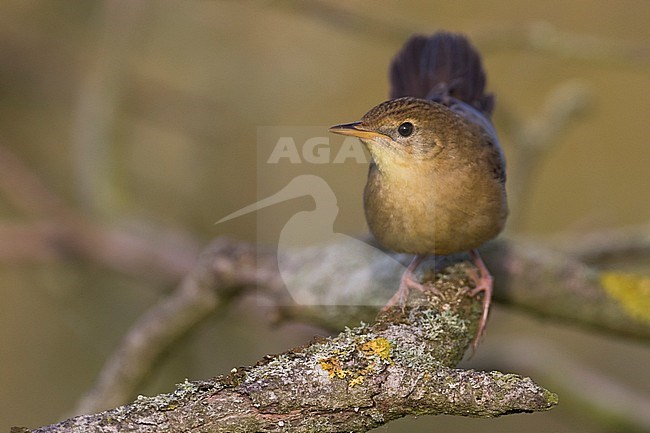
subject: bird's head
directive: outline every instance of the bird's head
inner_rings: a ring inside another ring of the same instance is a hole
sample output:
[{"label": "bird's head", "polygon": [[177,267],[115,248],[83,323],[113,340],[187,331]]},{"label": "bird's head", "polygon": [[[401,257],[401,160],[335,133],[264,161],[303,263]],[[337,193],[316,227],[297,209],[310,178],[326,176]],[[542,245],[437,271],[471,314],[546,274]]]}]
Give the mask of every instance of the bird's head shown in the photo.
[{"label": "bird's head", "polygon": [[412,165],[418,162],[434,159],[446,149],[454,148],[462,139],[461,135],[466,133],[468,126],[463,118],[446,107],[435,102],[417,98],[406,97],[384,101],[370,110],[358,122],[336,125],[328,129],[334,133],[358,137],[366,146],[380,169],[388,169],[395,165]]}]

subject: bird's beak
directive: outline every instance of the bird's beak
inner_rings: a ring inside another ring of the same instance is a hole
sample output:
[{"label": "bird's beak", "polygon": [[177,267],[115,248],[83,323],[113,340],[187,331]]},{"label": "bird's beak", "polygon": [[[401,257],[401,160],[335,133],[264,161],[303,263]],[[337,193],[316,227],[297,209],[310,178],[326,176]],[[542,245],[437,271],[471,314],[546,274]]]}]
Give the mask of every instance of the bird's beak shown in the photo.
[{"label": "bird's beak", "polygon": [[330,132],[339,134],[343,135],[354,136],[363,139],[371,139],[383,136],[381,133],[367,129],[361,120],[357,122],[336,125],[329,128]]}]

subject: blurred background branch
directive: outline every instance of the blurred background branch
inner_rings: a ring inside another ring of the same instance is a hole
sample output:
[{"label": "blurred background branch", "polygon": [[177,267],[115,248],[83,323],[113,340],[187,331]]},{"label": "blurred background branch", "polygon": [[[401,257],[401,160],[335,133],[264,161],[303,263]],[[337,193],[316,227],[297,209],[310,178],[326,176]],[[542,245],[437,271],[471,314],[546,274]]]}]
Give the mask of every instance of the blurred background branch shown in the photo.
[{"label": "blurred background branch", "polygon": [[0,256],[9,262],[36,262],[67,259],[70,255],[96,261],[119,272],[139,276],[148,275],[173,281],[188,273],[196,259],[198,248],[195,240],[178,232],[168,231],[153,231],[153,227],[146,230],[140,229],[137,233],[93,221],[81,212],[67,206],[62,199],[46,187],[36,174],[30,170],[6,147],[0,142],[0,190],[16,209],[22,212],[29,222],[16,222],[0,223]]}]

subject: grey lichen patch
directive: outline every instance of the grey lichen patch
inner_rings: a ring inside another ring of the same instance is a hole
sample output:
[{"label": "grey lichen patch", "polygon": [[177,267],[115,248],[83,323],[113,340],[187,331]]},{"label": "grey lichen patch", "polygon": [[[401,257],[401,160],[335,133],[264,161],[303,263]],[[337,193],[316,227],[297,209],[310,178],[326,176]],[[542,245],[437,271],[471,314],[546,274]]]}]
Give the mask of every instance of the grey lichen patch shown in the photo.
[{"label": "grey lichen patch", "polygon": [[447,309],[440,312],[433,309],[418,306],[408,309],[408,322],[388,325],[387,333],[395,336],[394,358],[396,362],[411,368],[419,368],[428,369],[432,365],[444,365],[449,366],[454,365],[462,358],[465,347],[469,344],[470,338],[468,334],[468,321],[451,309]]},{"label": "grey lichen patch", "polygon": [[160,394],[153,397],[149,397],[142,395],[138,395],[134,404],[141,409],[149,409],[158,412],[170,411],[186,404],[191,401],[200,399],[203,394],[207,392],[217,392],[226,386],[218,382],[208,381],[190,381],[186,378],[185,381],[177,385],[176,389],[170,393]]},{"label": "grey lichen patch", "polygon": [[395,362],[410,369],[423,370],[429,369],[435,365],[440,365],[440,361],[433,355],[426,344],[422,343],[418,343],[414,344],[401,344],[397,349],[394,357]]},{"label": "grey lichen patch", "polygon": [[423,338],[427,340],[435,340],[452,331],[456,335],[463,335],[467,333],[468,321],[449,309],[446,309],[439,313],[429,309],[423,311],[418,319],[418,330],[420,330]]},{"label": "grey lichen patch", "polygon": [[[276,356],[268,362],[256,365],[246,372],[245,380],[241,383],[241,387],[251,389],[260,389],[265,386],[269,389],[269,385],[280,388],[286,385],[290,385],[296,382],[298,378],[295,373],[307,369],[311,369],[316,365],[310,356],[303,352],[297,352],[295,353],[285,353]],[[266,404],[273,404],[279,399],[275,394],[270,393],[265,396]]]}]

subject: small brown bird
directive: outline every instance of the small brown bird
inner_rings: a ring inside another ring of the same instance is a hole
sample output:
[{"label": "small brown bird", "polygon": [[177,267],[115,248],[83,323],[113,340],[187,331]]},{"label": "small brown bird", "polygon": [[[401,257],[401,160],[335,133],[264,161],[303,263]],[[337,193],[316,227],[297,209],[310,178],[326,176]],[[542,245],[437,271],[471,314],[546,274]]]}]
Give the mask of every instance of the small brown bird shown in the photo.
[{"label": "small brown bird", "polygon": [[440,32],[428,37],[414,35],[394,58],[390,69],[391,99],[374,107],[357,122],[332,126],[331,132],[358,137],[368,148],[372,158],[364,195],[365,214],[370,230],[380,244],[395,251],[415,255],[402,277],[399,289],[384,308],[405,304],[410,288],[426,289],[414,279],[413,272],[428,255],[443,255],[468,251],[479,271],[469,273],[475,285],[470,295],[483,294],[483,313],[478,332],[473,344],[475,348],[484,332],[492,294],[492,278],[476,248],[501,233],[508,214],[505,187],[505,163],[503,154],[490,119],[494,98],[485,92],[485,76],[478,53],[463,36]]}]

